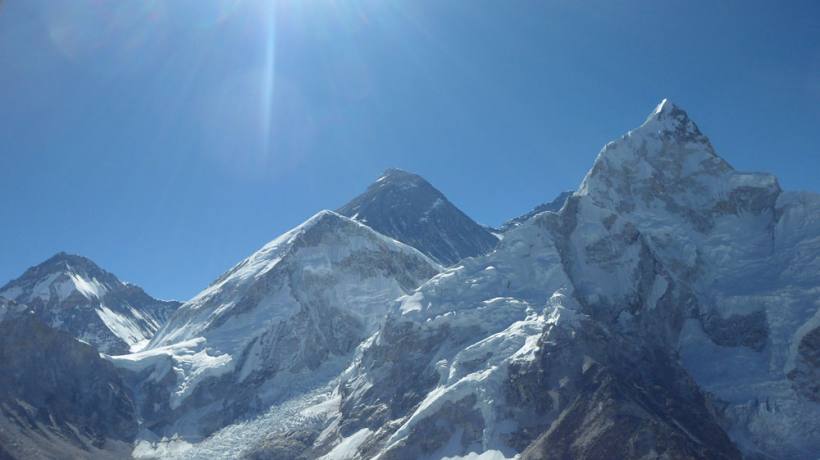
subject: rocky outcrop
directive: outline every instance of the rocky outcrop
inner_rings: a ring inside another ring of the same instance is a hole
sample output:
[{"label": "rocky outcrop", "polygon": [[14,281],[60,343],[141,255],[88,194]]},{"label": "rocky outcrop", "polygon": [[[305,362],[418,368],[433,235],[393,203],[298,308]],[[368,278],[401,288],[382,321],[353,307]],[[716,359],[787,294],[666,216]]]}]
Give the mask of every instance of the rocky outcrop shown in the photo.
[{"label": "rocky outcrop", "polygon": [[795,390],[804,397],[815,402],[820,402],[820,327],[816,327],[804,335],[800,341],[798,347],[795,368],[788,375],[789,379],[793,381]]},{"label": "rocky outcrop", "polygon": [[[598,326],[586,322],[558,338],[552,330],[542,338],[538,358],[528,366],[512,370],[509,383],[511,398],[507,400],[511,408],[532,408],[532,418],[522,418],[528,424],[511,435],[518,445],[523,446],[521,459],[671,458],[738,459],[742,456],[722,428],[710,403],[674,357],[662,349],[639,345],[610,334]],[[537,423],[540,419],[545,429],[539,435]],[[522,445],[537,434],[529,445]]]},{"label": "rocky outcrop", "polygon": [[66,333],[50,328],[32,315],[0,321],[0,445],[14,458],[118,458],[130,452],[130,444],[137,434],[138,424],[132,395],[110,363],[102,359],[93,347],[79,342]]}]

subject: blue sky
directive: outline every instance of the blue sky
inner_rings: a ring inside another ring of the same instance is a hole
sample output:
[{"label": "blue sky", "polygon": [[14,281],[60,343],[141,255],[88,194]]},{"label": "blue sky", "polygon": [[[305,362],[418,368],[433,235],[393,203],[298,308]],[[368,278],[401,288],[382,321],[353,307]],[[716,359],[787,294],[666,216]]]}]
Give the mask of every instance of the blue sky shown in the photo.
[{"label": "blue sky", "polygon": [[88,256],[123,279],[137,283],[157,297],[187,299],[256,248],[323,208],[335,209],[360,192],[388,166],[421,173],[476,221],[495,225],[577,185],[603,144],[637,125],[666,96],[687,110],[723,156],[738,169],[775,172],[785,189],[820,190],[820,3],[813,1],[639,1],[259,0],[192,0],[127,2],[110,0],[6,0],[0,4],[0,234],[0,284],[60,250]]}]

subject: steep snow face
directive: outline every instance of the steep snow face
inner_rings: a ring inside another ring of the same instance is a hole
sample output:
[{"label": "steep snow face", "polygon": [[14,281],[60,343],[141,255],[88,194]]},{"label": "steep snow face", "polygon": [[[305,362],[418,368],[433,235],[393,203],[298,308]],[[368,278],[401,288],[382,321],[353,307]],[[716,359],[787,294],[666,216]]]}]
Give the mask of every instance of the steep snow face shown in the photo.
[{"label": "steep snow face", "polygon": [[681,109],[664,99],[642,126],[628,133],[620,139],[607,144],[599,154],[592,168],[583,181],[577,195],[587,197],[596,206],[625,215],[648,219],[647,224],[675,219],[684,223],[692,230],[703,232],[710,230],[716,214],[738,210],[726,208],[732,204],[743,204],[750,208],[771,205],[766,199],[777,195],[780,190],[775,178],[767,174],[752,174],[735,172],[724,160],[717,156],[710,142]]},{"label": "steep snow face", "polygon": [[[203,336],[210,338],[209,348],[234,351],[232,334],[212,334],[214,330],[241,328],[244,337],[255,337],[259,331],[267,331],[270,326],[303,310],[303,303],[319,301],[329,306],[344,306],[346,313],[354,316],[369,330],[373,330],[386,312],[385,304],[434,275],[441,268],[416,250],[378,234],[361,224],[330,211],[322,211],[301,225],[277,238],[224,274],[210,286],[184,305],[152,341],[151,348]],[[239,321],[243,325],[227,325]],[[318,296],[301,299],[305,295]]]},{"label": "steep snow face", "polygon": [[467,458],[491,453],[498,458],[514,458],[523,452],[531,458],[600,458],[612,446],[611,439],[627,440],[615,457],[636,458],[651,454],[700,458],[737,458],[738,454],[711,414],[703,396],[670,354],[642,337],[610,333],[610,321],[578,301],[564,258],[574,256],[560,245],[567,227],[560,214],[541,213],[509,231],[494,253],[469,260],[434,277],[412,294],[401,298],[394,313],[377,335],[363,346],[360,357],[342,378],[336,437],[326,437],[341,444],[365,431],[368,439],[357,443],[356,458]]},{"label": "steep snow face", "polygon": [[[565,240],[566,253],[573,253],[571,274],[580,299],[586,304],[607,311],[623,325],[646,329],[651,319],[666,328],[666,339],[677,344],[685,367],[704,389],[728,404],[725,414],[731,423],[730,434],[746,452],[800,458],[820,449],[820,438],[813,427],[820,425],[820,405],[810,378],[816,376],[817,364],[809,364],[815,345],[803,339],[815,329],[820,301],[820,284],[818,195],[783,193],[772,175],[737,172],[715,154],[713,147],[683,110],[664,100],[641,127],[603,148],[571,205],[574,229]],[[657,305],[662,305],[660,311],[650,311]],[[678,299],[670,305],[671,295]]]},{"label": "steep snow face", "polygon": [[201,436],[223,427],[237,418],[255,414],[304,386],[312,375],[337,375],[346,365],[358,343],[376,330],[394,299],[407,293],[437,273],[442,268],[417,250],[382,235],[362,224],[329,211],[323,211],[296,228],[277,238],[227,272],[201,293],[181,307],[143,352],[114,359],[115,364],[145,376],[142,385],[162,385],[165,396],[144,401],[143,417],[153,422],[162,433]]},{"label": "steep snow face", "polygon": [[26,307],[47,324],[97,348],[101,352],[109,354],[121,354],[136,350],[145,345],[172,312],[178,307],[179,303],[153,299],[138,287],[121,281],[84,257],[60,253],[37,266],[29,269],[19,278],[10,282],[0,289],[0,295]]},{"label": "steep snow face", "polygon": [[363,223],[377,231],[416,248],[444,265],[451,265],[464,258],[487,253],[495,247],[498,239],[485,228],[476,223],[457,208],[440,192],[418,175],[395,169],[389,169],[361,195],[336,211],[341,214]]},{"label": "steep snow face", "polygon": [[570,280],[566,275],[549,230],[550,213],[544,213],[510,230],[494,252],[485,256],[468,259],[433,278],[413,293],[399,299],[394,311],[375,337],[365,344],[357,361],[345,374],[340,385],[340,413],[335,436],[342,442],[368,428],[368,440],[359,444],[358,458],[444,458],[494,451],[502,458],[512,458],[519,449],[508,441],[520,427],[514,410],[504,404],[509,367],[534,358],[543,329],[560,318],[569,322],[575,314]]}]

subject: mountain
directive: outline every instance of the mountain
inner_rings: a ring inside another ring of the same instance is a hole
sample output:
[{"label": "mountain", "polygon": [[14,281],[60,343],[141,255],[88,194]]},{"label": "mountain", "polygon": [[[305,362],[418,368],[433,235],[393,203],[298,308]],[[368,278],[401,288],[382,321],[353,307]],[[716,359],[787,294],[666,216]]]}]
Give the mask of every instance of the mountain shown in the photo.
[{"label": "mountain", "polygon": [[454,264],[462,259],[487,253],[495,247],[497,239],[489,230],[476,223],[457,208],[439,191],[418,175],[396,169],[389,169],[363,193],[337,210],[338,213],[363,223],[381,233],[411,246],[446,266]]},{"label": "mountain", "polygon": [[111,364],[100,357],[94,348],[76,340],[69,334],[52,328],[43,323],[35,315],[27,314],[0,321],[0,458],[37,459],[65,458],[114,459],[127,457],[138,429],[138,423],[131,393]]},{"label": "mountain", "polygon": [[[155,300],[137,286],[122,282],[112,274],[102,269],[90,260],[81,256],[59,253],[42,263],[29,269],[20,277],[0,288],[0,296],[25,307],[49,326],[63,331],[107,354],[121,354],[138,349],[146,343],[179,305],[179,302]],[[0,307],[0,320],[4,316]]]},{"label": "mountain", "polygon": [[179,308],[143,352],[111,358],[113,363],[131,374],[131,381],[141,389],[139,403],[144,426],[159,436],[179,435],[196,440],[233,422],[250,418],[288,395],[326,384],[349,364],[357,345],[377,330],[392,300],[413,290],[441,270],[438,265],[415,249],[380,234],[360,223],[329,211],[322,211],[301,225],[275,239],[228,271],[202,292]]},{"label": "mountain", "polygon": [[[814,458],[820,449],[820,406],[818,402],[820,294],[820,195],[783,192],[772,175],[738,172],[718,156],[710,142],[683,110],[665,99],[636,130],[604,146],[578,190],[558,212],[539,213],[507,231],[495,251],[442,272],[397,302],[379,331],[361,345],[352,366],[343,373],[322,424],[272,432],[243,449],[252,458],[476,458],[648,458]],[[309,411],[302,402],[295,414]]]},{"label": "mountain", "polygon": [[[784,192],[772,174],[739,172],[724,160],[684,110],[664,99],[637,128],[604,146],[579,186],[558,209],[514,220],[493,250],[462,259],[445,269],[418,250],[369,226],[370,218],[324,211],[262,247],[177,310],[142,351],[105,358],[113,368],[88,357],[102,379],[81,401],[105,396],[105,414],[118,414],[103,435],[83,406],[40,404],[59,418],[90,428],[91,438],[131,442],[135,458],[352,459],[687,459],[815,459],[820,447],[820,194]],[[38,346],[27,346],[1,370],[12,377],[8,400],[37,401],[36,397],[15,394],[31,380],[64,400],[80,391],[74,374],[60,365],[58,347],[43,345],[49,357],[35,355]],[[412,182],[405,189],[423,188],[414,176],[392,171],[369,190],[387,222],[419,222],[415,206],[405,215],[387,204],[409,200],[395,183]],[[0,327],[11,328],[4,350],[13,354],[15,342],[44,334],[11,322],[37,319],[17,295],[11,300],[0,298]],[[358,211],[370,202],[359,197]],[[56,388],[65,379],[66,392]]]},{"label": "mountain", "polygon": [[560,194],[550,202],[540,204],[527,213],[518,217],[511,219],[503,224],[499,230],[502,232],[506,231],[513,227],[517,226],[533,217],[535,215],[544,212],[557,212],[561,209],[568,199],[573,193],[573,191],[565,191]]}]

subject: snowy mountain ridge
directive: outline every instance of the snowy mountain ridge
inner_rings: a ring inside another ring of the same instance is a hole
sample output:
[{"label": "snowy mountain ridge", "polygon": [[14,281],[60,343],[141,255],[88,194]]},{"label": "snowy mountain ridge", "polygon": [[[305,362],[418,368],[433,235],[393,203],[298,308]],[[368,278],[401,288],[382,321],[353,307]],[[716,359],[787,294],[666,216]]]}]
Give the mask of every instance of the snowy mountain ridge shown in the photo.
[{"label": "snowy mountain ridge", "polygon": [[392,300],[412,290],[442,268],[417,250],[376,232],[365,225],[330,211],[321,211],[302,224],[272,241],[228,271],[198,295],[184,304],[162,328],[143,352],[111,358],[115,365],[132,373],[132,381],[146,393],[155,395],[140,401],[144,408],[142,415],[157,433],[184,433],[186,438],[196,440],[235,421],[260,412],[289,394],[294,381],[305,382],[315,375],[330,373],[328,380],[343,369],[358,344],[377,329]]},{"label": "snowy mountain ridge", "polygon": [[568,199],[575,191],[563,191],[550,202],[543,203],[537,206],[530,211],[522,215],[509,220],[501,225],[499,231],[503,233],[513,227],[517,226],[533,217],[535,215],[546,211],[557,212],[561,209]]},{"label": "snowy mountain ridge", "polygon": [[[818,311],[819,246],[818,195],[784,195],[772,175],[739,173],[717,156],[709,141],[681,109],[664,100],[642,126],[604,147],[579,189],[558,212],[541,212],[508,232],[493,253],[462,261],[403,297],[376,336],[362,345],[361,357],[339,382],[339,414],[328,422],[333,434],[303,451],[306,458],[335,445],[355,445],[354,458],[441,458],[483,453],[501,458],[602,458],[604,452],[625,458],[656,457],[734,458],[762,455],[809,459],[819,446],[820,409],[809,377],[817,374],[815,333]],[[791,275],[794,264],[801,265],[799,278]],[[613,426],[613,417],[628,417]]]},{"label": "snowy mountain ridge", "polygon": [[[322,211],[237,264],[173,314],[143,350],[106,358],[122,379],[123,430],[115,439],[131,441],[135,458],[369,459],[762,458],[813,459],[820,445],[820,194],[784,192],[773,175],[739,172],[717,155],[715,148],[683,109],[664,99],[638,127],[603,147],[575,193],[512,221],[500,238],[483,247],[473,222],[461,220],[440,193],[418,176],[391,169],[340,212]],[[99,276],[83,276],[74,297],[88,299],[110,287]],[[13,316],[23,308],[15,299],[0,301],[0,311]],[[423,254],[448,254],[445,268]]]},{"label": "snowy mountain ridge", "polygon": [[121,281],[86,258],[64,253],[59,253],[37,266],[30,268],[19,278],[8,283],[0,289],[0,296],[12,300],[26,308],[50,326],[64,331],[108,354],[120,354],[141,349],[178,306],[179,302],[158,300],[149,296],[139,287]]}]

